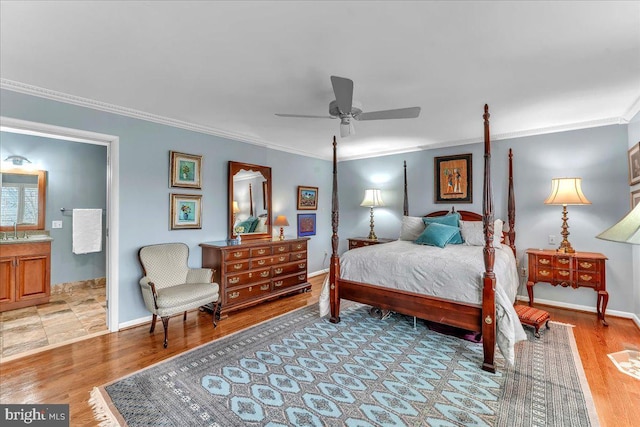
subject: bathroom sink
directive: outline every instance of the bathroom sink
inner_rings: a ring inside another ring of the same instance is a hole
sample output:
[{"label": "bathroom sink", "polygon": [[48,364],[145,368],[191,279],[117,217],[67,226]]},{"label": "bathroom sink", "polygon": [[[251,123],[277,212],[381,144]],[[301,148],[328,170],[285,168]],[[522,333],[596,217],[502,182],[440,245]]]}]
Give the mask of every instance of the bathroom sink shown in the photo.
[{"label": "bathroom sink", "polygon": [[13,238],[13,236],[8,237],[5,239],[0,237],[0,244],[12,244],[31,243],[47,241],[51,241],[53,240],[49,235],[43,234],[36,234],[34,235],[28,235],[28,237],[24,237],[20,236],[16,239]]}]

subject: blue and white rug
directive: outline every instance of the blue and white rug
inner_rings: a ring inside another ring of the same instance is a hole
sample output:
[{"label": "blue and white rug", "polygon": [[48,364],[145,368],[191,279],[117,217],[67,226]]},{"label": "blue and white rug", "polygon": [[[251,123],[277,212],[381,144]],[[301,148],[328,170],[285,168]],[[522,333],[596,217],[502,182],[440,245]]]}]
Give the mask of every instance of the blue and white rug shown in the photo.
[{"label": "blue and white rug", "polygon": [[[420,323],[414,330],[412,318],[396,315],[382,320],[371,317],[367,307],[356,305],[342,310],[340,324],[333,324],[318,317],[317,307],[307,307],[202,346],[92,391],[91,403],[102,425],[155,426],[358,426],[442,426],[553,425],[555,407],[552,402],[538,397],[539,393],[553,393],[544,387],[555,384],[554,379],[536,378],[548,374],[534,361],[547,355],[537,353],[553,335],[565,340],[572,333],[569,327],[559,325],[543,333],[543,339],[520,343],[519,347],[531,347],[533,357],[521,357],[515,370],[498,361],[498,374],[481,371],[482,345],[433,332]],[[563,426],[593,426],[588,409],[590,398],[582,392],[578,370],[569,344],[557,381],[561,385],[562,407],[576,411],[577,417],[565,416]],[[577,373],[573,376],[566,372],[570,364]]]}]

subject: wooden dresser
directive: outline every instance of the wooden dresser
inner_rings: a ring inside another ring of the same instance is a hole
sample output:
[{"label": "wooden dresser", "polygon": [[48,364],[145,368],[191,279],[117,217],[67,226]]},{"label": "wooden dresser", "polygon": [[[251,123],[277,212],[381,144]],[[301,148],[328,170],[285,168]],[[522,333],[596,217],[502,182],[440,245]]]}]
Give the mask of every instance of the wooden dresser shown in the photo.
[{"label": "wooden dresser", "polygon": [[272,298],[292,293],[310,290],[311,286],[307,279],[307,242],[309,238],[264,241],[250,241],[239,243],[228,240],[201,243],[202,253],[202,267],[214,269],[213,280],[220,285],[221,308],[220,317],[226,317],[229,312],[250,306]]},{"label": "wooden dresser", "polygon": [[537,282],[545,282],[555,286],[578,288],[585,287],[593,289],[597,294],[597,302],[596,306],[598,318],[602,321],[603,325],[608,326],[605,317],[605,313],[609,297],[606,287],[606,267],[605,263],[607,259],[603,254],[588,252],[564,253],[553,250],[527,249],[529,274],[527,284],[527,288],[529,299],[529,305],[532,306],[534,301],[533,288]]}]

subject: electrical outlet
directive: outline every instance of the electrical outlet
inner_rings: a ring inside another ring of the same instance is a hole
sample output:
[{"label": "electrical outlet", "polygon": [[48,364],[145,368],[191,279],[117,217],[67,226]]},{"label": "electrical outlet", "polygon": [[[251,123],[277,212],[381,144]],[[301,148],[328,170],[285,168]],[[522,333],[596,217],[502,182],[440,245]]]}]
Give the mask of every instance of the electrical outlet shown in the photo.
[{"label": "electrical outlet", "polygon": [[52,221],[52,229],[59,229],[63,228],[62,221]]},{"label": "electrical outlet", "polygon": [[556,235],[549,235],[548,238],[548,243],[551,245],[557,244],[557,239]]},{"label": "electrical outlet", "polygon": [[527,269],[526,267],[522,267],[521,270],[521,277],[527,277]]}]

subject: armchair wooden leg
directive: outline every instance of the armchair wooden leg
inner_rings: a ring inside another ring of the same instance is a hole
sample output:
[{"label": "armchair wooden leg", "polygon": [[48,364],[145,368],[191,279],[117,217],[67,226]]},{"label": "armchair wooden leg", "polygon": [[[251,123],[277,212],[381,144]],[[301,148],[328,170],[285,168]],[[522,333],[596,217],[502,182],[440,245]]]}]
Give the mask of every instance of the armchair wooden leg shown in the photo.
[{"label": "armchair wooden leg", "polygon": [[219,309],[220,307],[219,300],[213,303],[212,304],[213,308],[212,315],[212,321],[215,329],[216,326],[217,328],[217,321],[219,318]]},{"label": "armchair wooden leg", "polygon": [[183,321],[186,321],[187,317],[187,311],[184,311],[183,317]]},{"label": "armchair wooden leg", "polygon": [[154,332],[157,319],[157,315],[155,314],[154,313],[152,318],[150,330],[149,332],[152,333]]},{"label": "armchair wooden leg", "polygon": [[166,316],[168,317],[162,317],[162,320],[164,328],[164,348],[167,348],[168,344],[168,331],[169,321],[170,317]]}]

